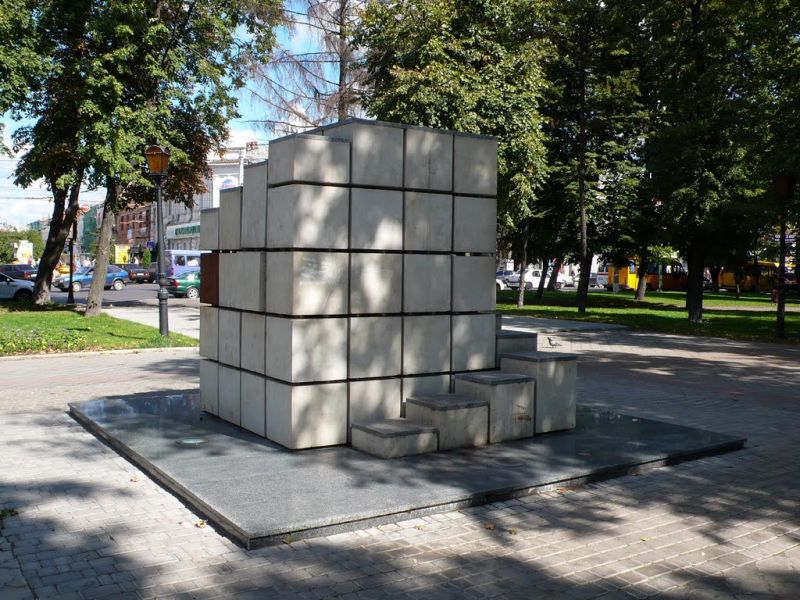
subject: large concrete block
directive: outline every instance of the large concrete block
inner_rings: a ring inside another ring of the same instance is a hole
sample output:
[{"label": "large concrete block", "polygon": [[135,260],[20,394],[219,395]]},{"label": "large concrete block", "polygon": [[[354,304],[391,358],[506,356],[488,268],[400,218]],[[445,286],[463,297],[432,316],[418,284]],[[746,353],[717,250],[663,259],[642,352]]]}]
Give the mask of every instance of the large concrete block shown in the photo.
[{"label": "large concrete block", "polygon": [[350,378],[382,377],[399,375],[401,371],[402,333],[402,317],[377,316],[375,317],[351,317],[350,322],[350,343],[349,374]]},{"label": "large concrete block", "polygon": [[297,449],[344,444],[347,440],[347,383],[338,383],[296,386],[288,385],[268,380],[266,389],[267,403],[267,417],[266,421],[267,435],[269,439],[290,449]]},{"label": "large concrete block", "polygon": [[241,314],[241,345],[240,360],[241,368],[256,372],[256,373],[265,374],[266,328],[266,315],[246,312]]},{"label": "large concrete block", "polygon": [[241,426],[245,429],[262,436],[266,436],[266,379],[262,376],[242,371],[241,374]]},{"label": "large concrete block", "polygon": [[267,253],[267,263],[266,312],[290,315],[330,315],[347,313],[347,306],[349,267],[347,254],[303,251],[285,252],[281,251]]},{"label": "large concrete block", "polygon": [[219,329],[218,308],[211,306],[200,306],[200,327],[199,331],[200,337],[199,350],[200,356],[215,360],[218,360],[218,333]]},{"label": "large concrete block", "polygon": [[296,134],[269,143],[269,162],[268,171],[270,186],[290,182],[349,184],[350,162],[350,142],[319,136]]},{"label": "large concrete block", "polygon": [[459,371],[495,368],[495,347],[496,339],[495,314],[480,314],[476,315],[452,315],[452,371]]},{"label": "large concrete block", "polygon": [[291,383],[342,380],[347,378],[347,318],[295,319],[267,316],[266,323],[266,336],[268,343],[266,354],[266,375]]},{"label": "large concrete block", "polygon": [[387,187],[401,187],[403,183],[403,131],[402,127],[359,120],[351,120],[325,128],[324,134],[331,137],[347,139],[351,142],[352,150],[351,182],[356,185],[367,185]]},{"label": "large concrete block", "polygon": [[267,161],[244,166],[241,215],[241,248],[264,248],[266,244],[268,167]]},{"label": "large concrete block", "polygon": [[497,188],[497,140],[494,138],[476,137],[457,134],[454,138],[454,163],[453,184],[455,193],[487,195],[495,195]]},{"label": "large concrete block", "polygon": [[443,373],[450,370],[450,315],[427,315],[425,316],[404,316],[403,357],[403,374]]},{"label": "large concrete block", "polygon": [[401,409],[401,381],[398,377],[393,379],[379,379],[356,381],[349,382],[349,425],[356,423],[368,423],[390,418],[399,418]]},{"label": "large concrete block", "polygon": [[406,419],[412,422],[437,428],[438,434],[439,450],[445,450],[466,447],[479,446],[487,444],[488,414],[488,403],[484,400],[451,394],[407,397],[406,402]]},{"label": "large concrete block", "polygon": [[270,189],[268,200],[267,247],[272,248],[346,249],[348,245],[349,192],[347,188],[339,187],[298,184],[292,184]]},{"label": "large concrete block", "polygon": [[409,251],[427,251],[450,252],[452,247],[452,217],[453,199],[452,195],[411,192],[406,192],[404,196],[405,206],[405,243],[404,250]]},{"label": "large concrete block", "polygon": [[493,371],[454,375],[455,394],[485,400],[489,405],[489,443],[496,443],[533,436],[535,381],[533,377]]},{"label": "large concrete block", "polygon": [[241,313],[238,311],[220,309],[218,314],[219,328],[219,336],[218,359],[220,363],[236,367],[240,367]]},{"label": "large concrete block", "polygon": [[238,426],[241,422],[241,370],[220,365],[219,370],[219,417]]},{"label": "large concrete block", "polygon": [[351,248],[365,250],[401,250],[403,246],[403,193],[399,191],[364,189],[354,188],[351,192]]},{"label": "large concrete block", "polygon": [[201,211],[200,222],[201,226],[199,240],[199,249],[212,251],[219,249],[219,208],[209,208]]},{"label": "large concrete block", "polygon": [[496,252],[496,200],[492,198],[486,198],[454,196],[453,252],[490,253]]},{"label": "large concrete block", "polygon": [[355,314],[396,313],[401,312],[402,293],[402,256],[398,254],[386,254],[356,253],[351,255],[350,296],[350,313]]},{"label": "large concrete block", "polygon": [[265,306],[266,264],[266,253],[260,252],[241,251],[234,253],[220,253],[220,296],[219,301],[222,306],[243,310],[264,311]]},{"label": "large concrete block", "polygon": [[525,374],[534,378],[536,382],[535,434],[575,428],[576,420],[576,393],[577,357],[573,355],[544,352],[520,352],[501,355],[501,368],[504,372]]},{"label": "large concrete block", "polygon": [[452,190],[453,174],[453,135],[433,130],[407,128],[405,134],[405,173],[404,186],[408,188],[448,191]]},{"label": "large concrete block", "polygon": [[451,310],[451,257],[447,255],[429,255],[408,254],[404,256],[404,287],[403,291],[404,307],[404,312],[442,312]]},{"label": "large concrete block", "polygon": [[235,187],[220,190],[219,233],[219,248],[223,250],[237,250],[241,248],[241,187]]},{"label": "large concrete block", "polygon": [[453,256],[453,310],[457,312],[480,311],[494,311],[496,307],[496,291],[495,276],[496,264],[493,256]]},{"label": "large concrete block", "polygon": [[200,398],[201,410],[214,415],[219,415],[219,364],[211,360],[201,360],[199,368],[200,374]]},{"label": "large concrete block", "polygon": [[436,429],[412,423],[405,419],[388,419],[378,422],[358,425],[354,425],[351,430],[352,444],[354,448],[363,452],[386,459],[437,451],[438,438]]}]

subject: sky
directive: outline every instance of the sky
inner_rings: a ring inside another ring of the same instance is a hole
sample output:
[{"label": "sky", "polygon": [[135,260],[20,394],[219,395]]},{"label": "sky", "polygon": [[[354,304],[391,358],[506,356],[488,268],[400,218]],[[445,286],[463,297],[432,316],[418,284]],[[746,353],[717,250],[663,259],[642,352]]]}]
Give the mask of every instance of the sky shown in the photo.
[{"label": "sky", "polygon": [[[19,156],[11,157],[0,154],[0,229],[7,226],[22,227],[41,218],[50,218],[52,214],[52,196],[41,181],[26,189],[20,188],[13,183],[13,174]],[[256,141],[263,145],[275,136],[252,121],[265,118],[266,109],[255,100],[248,88],[254,87],[254,82],[248,82],[246,87],[235,93],[241,117],[229,123],[230,133],[228,146],[244,146],[247,141]],[[278,39],[280,44],[295,52],[306,52],[317,45],[315,38],[308,27],[296,27],[292,36],[283,31],[279,32]],[[79,203],[92,205],[103,201],[105,193],[104,187],[94,190],[82,189]],[[15,129],[24,123],[14,121],[7,115],[0,115],[0,122],[4,123],[3,140],[6,147],[11,148],[11,135]]]}]

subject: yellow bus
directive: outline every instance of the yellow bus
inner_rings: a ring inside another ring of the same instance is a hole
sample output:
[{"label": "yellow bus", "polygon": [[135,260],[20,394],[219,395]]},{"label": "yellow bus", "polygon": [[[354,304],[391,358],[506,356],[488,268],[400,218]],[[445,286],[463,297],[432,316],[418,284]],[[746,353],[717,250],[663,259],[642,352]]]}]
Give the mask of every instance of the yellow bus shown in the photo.
[{"label": "yellow bus", "polygon": [[[744,265],[740,278],[740,290],[746,292],[754,291],[769,292],[774,288],[778,281],[778,271],[779,267],[778,263],[765,261],[758,261]],[[730,290],[736,290],[736,271],[723,269],[719,277],[719,287]],[[791,267],[787,264],[787,269]]]},{"label": "yellow bus", "polygon": [[[672,259],[661,262],[661,290],[666,291],[681,291],[687,289],[688,277],[685,267],[680,261]],[[613,283],[618,283],[619,289],[628,290],[633,290],[637,289],[640,274],[634,261],[629,261],[628,265],[618,267],[612,264],[608,265],[608,283],[607,288],[613,289]],[[653,262],[648,265],[646,275],[646,289],[652,291],[659,288],[658,263]]]}]

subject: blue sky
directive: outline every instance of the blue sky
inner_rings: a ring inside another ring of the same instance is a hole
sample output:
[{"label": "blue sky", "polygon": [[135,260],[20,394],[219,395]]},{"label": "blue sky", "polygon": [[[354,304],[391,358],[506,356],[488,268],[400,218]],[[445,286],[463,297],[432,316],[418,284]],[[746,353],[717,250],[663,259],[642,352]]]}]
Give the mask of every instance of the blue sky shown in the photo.
[{"label": "blue sky", "polygon": [[[0,155],[0,228],[7,224],[17,227],[23,226],[42,217],[49,218],[52,214],[52,204],[50,192],[40,183],[24,189],[14,185],[12,175],[18,159]],[[237,92],[238,107],[242,117],[230,122],[229,146],[242,146],[248,141],[257,141],[263,144],[275,136],[251,121],[265,118],[266,109],[253,99],[248,87],[254,87],[254,82],[248,82],[248,86]],[[290,37],[286,31],[282,30],[278,34],[279,43],[295,52],[306,52],[318,45],[315,38],[307,27],[295,27],[294,34]],[[105,191],[103,187],[96,190],[83,189],[81,193],[81,203],[94,204],[103,201]],[[11,148],[11,133],[23,123],[12,121],[8,115],[1,115],[0,122],[5,124],[3,139],[6,146]]]}]

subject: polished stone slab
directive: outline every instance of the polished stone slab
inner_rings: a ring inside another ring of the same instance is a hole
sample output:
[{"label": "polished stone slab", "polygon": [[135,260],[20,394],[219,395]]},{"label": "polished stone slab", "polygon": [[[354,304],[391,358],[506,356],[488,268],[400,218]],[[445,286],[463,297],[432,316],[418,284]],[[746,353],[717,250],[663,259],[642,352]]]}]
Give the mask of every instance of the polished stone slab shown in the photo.
[{"label": "polished stone slab", "polygon": [[214,417],[200,413],[198,394],[90,400],[70,405],[72,416],[238,542],[249,547],[357,529],[462,507],[498,501],[560,487],[605,479],[631,472],[741,448],[746,440],[721,434],[583,407],[579,407],[576,430],[476,448],[406,457],[389,461],[365,455],[348,447],[333,447],[293,452]]}]

